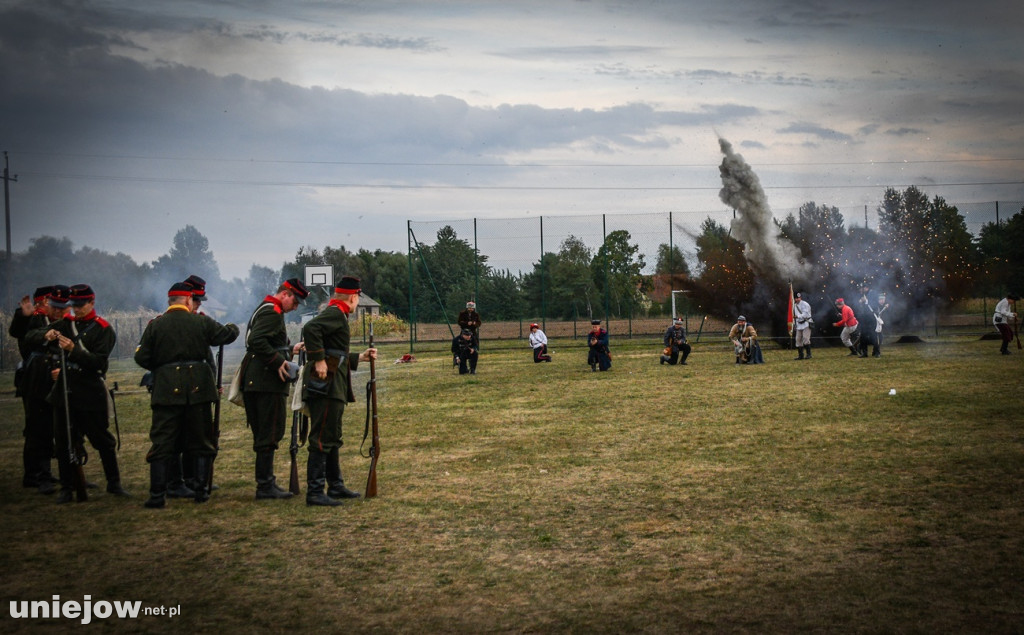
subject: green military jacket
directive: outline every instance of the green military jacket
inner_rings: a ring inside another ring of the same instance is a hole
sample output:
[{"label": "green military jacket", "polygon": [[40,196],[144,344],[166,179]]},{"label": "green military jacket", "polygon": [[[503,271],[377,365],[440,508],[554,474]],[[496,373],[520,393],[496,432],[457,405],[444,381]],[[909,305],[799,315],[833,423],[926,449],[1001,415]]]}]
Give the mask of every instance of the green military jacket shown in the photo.
[{"label": "green military jacket", "polygon": [[[350,334],[348,316],[337,301],[332,300],[325,309],[303,326],[302,333],[308,360],[303,372],[303,399],[326,398],[352,402],[356,400],[351,386],[351,371],[356,370],[359,360],[359,353],[349,352]],[[314,363],[321,360],[329,361],[328,383],[325,396],[322,392],[310,392],[310,381],[318,382],[313,372]],[[344,351],[344,355],[338,356],[339,351]],[[332,372],[336,364],[337,371]]]},{"label": "green military jacket", "polygon": [[[26,343],[31,347],[43,347],[55,361],[61,358],[59,346],[56,341],[47,342],[44,334],[52,328],[75,342],[73,350],[66,353],[67,364],[68,400],[70,408],[88,411],[108,411],[108,396],[105,377],[108,367],[108,358],[116,344],[116,333],[109,323],[93,311],[85,317],[78,319],[70,315],[49,325],[41,326],[25,335]],[[61,397],[51,394],[51,404],[63,407]],[[55,389],[63,390],[63,383],[59,378]]]},{"label": "green military jacket", "polygon": [[242,383],[242,391],[276,393],[287,395],[289,391],[289,384],[278,377],[278,370],[283,362],[291,359],[292,355],[284,319],[284,311],[277,299],[268,295],[250,318],[246,338],[246,354],[241,363]]},{"label": "green military jacket", "polygon": [[195,314],[183,305],[175,305],[168,308],[166,312],[151,321],[144,331],[134,356],[137,364],[153,373],[153,391],[151,397],[151,406],[178,406],[213,402],[219,398],[214,369],[209,363],[210,347],[229,344],[239,336],[239,328],[233,324],[222,325],[208,316]]}]

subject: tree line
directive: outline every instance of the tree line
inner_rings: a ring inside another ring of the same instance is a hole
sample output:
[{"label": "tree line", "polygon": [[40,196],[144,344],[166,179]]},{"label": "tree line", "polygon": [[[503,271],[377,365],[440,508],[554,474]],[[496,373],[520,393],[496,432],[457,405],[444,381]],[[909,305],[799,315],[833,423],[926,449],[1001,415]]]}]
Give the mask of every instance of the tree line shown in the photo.
[{"label": "tree line", "polygon": [[[688,310],[726,317],[744,309],[767,285],[777,287],[779,282],[758,280],[744,258],[745,245],[731,236],[728,227],[709,218],[701,224],[694,253],[687,258],[677,246],[658,245],[651,274],[644,255],[627,230],[611,231],[595,251],[574,235],[564,239],[556,251],[545,252],[529,271],[515,273],[490,266],[487,257],[449,226],[441,227],[432,245],[418,244],[411,254],[363,248],[353,252],[342,246],[299,246],[294,258],[277,268],[255,262],[244,279],[223,280],[207,239],[191,224],[176,232],[169,252],[152,262],[138,263],[124,253],[112,254],[85,246],[76,248],[69,239],[44,236],[32,240],[28,249],[4,262],[3,297],[14,301],[43,284],[87,282],[96,290],[102,310],[164,310],[169,284],[193,274],[206,278],[211,304],[223,319],[244,322],[257,302],[286,278],[302,277],[304,265],[333,265],[336,274],[360,276],[365,293],[379,302],[383,311],[425,322],[453,321],[468,299],[474,299],[492,321],[534,318],[567,319],[667,315],[672,300],[666,289],[688,290]],[[812,278],[802,282],[804,289],[824,297],[870,280],[912,307],[927,302],[940,307],[969,296],[995,296],[1021,289],[1024,271],[1024,209],[1002,223],[987,223],[976,237],[971,235],[959,210],[938,196],[931,198],[914,186],[902,191],[888,188],[878,209],[878,228],[849,227],[836,207],[809,202],[776,224],[779,239],[793,242],[806,262],[814,264]]]}]

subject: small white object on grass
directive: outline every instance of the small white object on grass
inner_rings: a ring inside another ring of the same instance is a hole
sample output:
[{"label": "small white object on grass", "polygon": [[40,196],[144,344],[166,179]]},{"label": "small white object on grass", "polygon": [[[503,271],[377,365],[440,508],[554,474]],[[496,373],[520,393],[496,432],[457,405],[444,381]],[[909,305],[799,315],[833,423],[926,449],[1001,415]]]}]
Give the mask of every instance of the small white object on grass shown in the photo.
[{"label": "small white object on grass", "polygon": [[896,391],[895,388],[891,388],[888,394],[891,396],[896,395]]}]

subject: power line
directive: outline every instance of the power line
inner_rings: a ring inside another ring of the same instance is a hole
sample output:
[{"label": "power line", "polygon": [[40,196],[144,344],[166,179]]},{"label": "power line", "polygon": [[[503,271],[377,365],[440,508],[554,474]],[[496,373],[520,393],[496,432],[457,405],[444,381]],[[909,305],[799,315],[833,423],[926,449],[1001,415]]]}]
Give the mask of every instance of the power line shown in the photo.
[{"label": "power line", "polygon": [[[450,185],[320,182],[255,180],[211,179],[73,174],[37,172],[23,172],[22,176],[79,180],[116,181],[160,183],[289,187],[311,187],[345,189],[443,190],[492,191],[719,191],[721,186],[563,186],[499,185]],[[876,189],[882,187],[902,188],[925,185],[917,183],[902,184],[831,184],[776,186],[761,186],[766,190],[814,189]],[[990,186],[1003,185],[1024,185],[1024,181],[992,181],[988,182],[926,183],[927,187]]]},{"label": "power line", "polygon": [[[193,163],[200,161],[219,163],[304,165],[330,165],[360,167],[425,167],[494,168],[658,168],[717,168],[718,163],[683,163],[679,164],[631,163],[502,163],[375,161],[305,160],[209,157],[154,156],[123,154],[54,153],[26,151],[18,154],[33,156],[46,156],[67,158],[168,161]],[[838,161],[817,161],[756,163],[761,167],[829,166],[914,165],[968,163],[1024,162],[1023,158],[985,158],[963,159]]]}]

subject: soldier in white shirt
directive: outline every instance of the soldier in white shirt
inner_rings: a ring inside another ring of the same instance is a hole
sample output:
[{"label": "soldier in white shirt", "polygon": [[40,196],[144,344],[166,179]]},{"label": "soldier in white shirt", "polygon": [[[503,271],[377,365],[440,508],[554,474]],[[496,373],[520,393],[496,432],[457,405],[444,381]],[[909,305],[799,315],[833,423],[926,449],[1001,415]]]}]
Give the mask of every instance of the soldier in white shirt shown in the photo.
[{"label": "soldier in white shirt", "polygon": [[1014,335],[1011,323],[1015,324],[1017,315],[1012,309],[1015,308],[1015,302],[1020,298],[1014,294],[1008,294],[996,305],[993,317],[993,323],[999,332],[1002,338],[1002,343],[1000,351],[1002,355],[1010,355],[1009,344],[1013,339]]},{"label": "soldier in white shirt", "polygon": [[798,356],[796,360],[811,359],[811,326],[813,326],[812,310],[808,302],[802,299],[802,293],[797,293],[794,298],[793,313],[795,332],[795,346],[798,352]]}]

